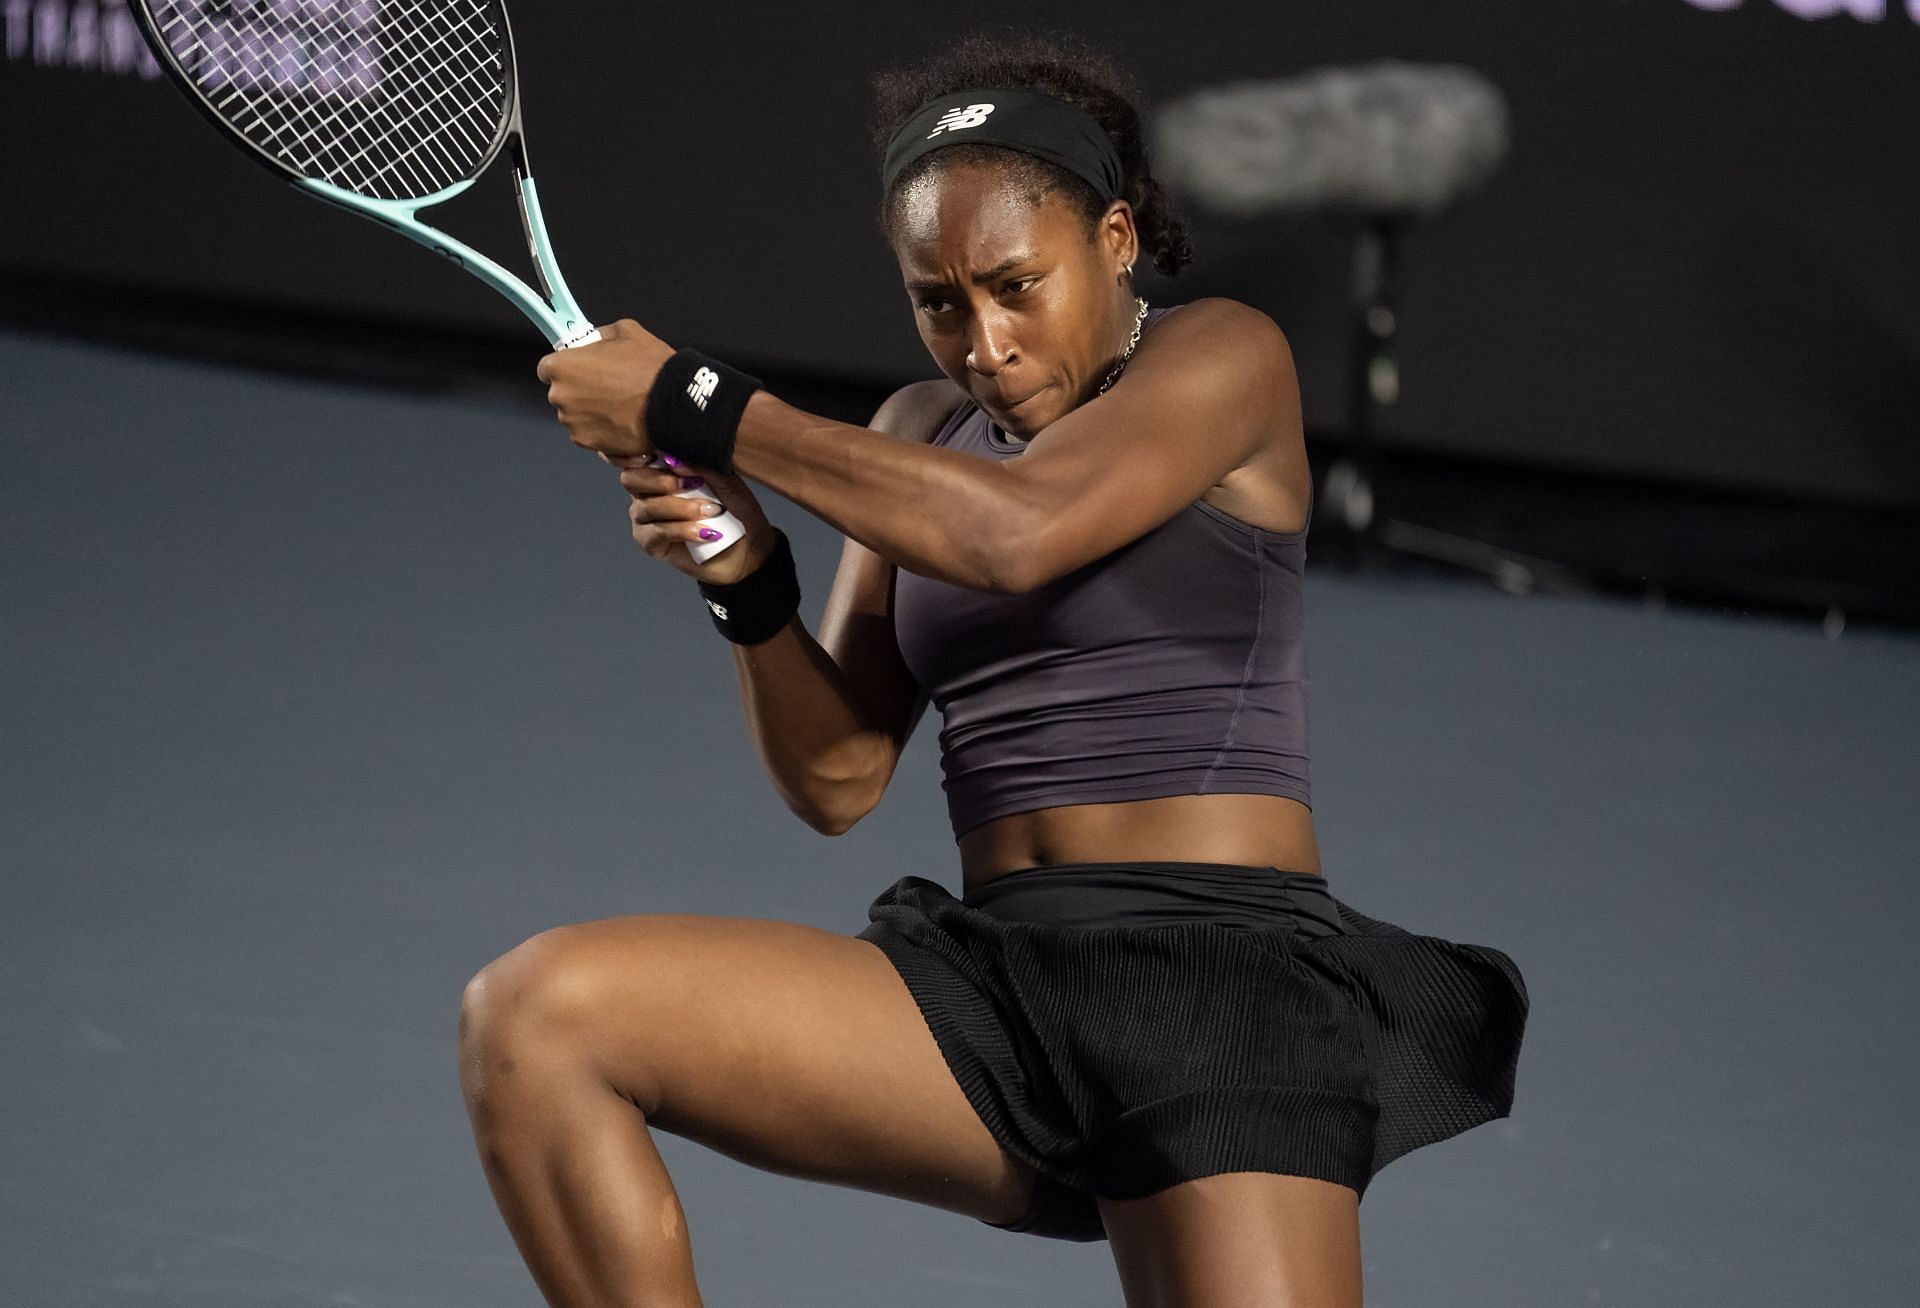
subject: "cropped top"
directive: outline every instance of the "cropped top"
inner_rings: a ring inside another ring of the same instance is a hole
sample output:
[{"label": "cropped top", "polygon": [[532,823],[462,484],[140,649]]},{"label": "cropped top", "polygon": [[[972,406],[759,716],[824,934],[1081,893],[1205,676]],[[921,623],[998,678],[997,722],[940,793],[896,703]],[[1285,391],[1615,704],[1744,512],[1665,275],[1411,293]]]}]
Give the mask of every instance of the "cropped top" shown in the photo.
[{"label": "cropped top", "polygon": [[[1057,806],[1212,793],[1272,794],[1310,803],[1302,590],[1307,530],[1282,534],[1245,523],[1199,499],[1147,534],[1070,573],[1017,596],[973,590],[897,569],[893,607],[895,633],[904,662],[943,718],[939,741],[949,815],[955,837],[999,816]],[[949,419],[931,443],[993,459],[1016,459],[1023,450],[968,400]]]}]

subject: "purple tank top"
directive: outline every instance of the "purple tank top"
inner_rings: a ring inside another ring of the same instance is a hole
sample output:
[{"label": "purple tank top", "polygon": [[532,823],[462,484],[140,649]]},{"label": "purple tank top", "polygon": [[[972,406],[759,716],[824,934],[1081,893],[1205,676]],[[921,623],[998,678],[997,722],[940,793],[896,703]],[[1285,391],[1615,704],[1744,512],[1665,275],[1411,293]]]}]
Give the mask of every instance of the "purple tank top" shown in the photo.
[{"label": "purple tank top", "polygon": [[[955,836],[1003,815],[1052,807],[1191,794],[1248,793],[1286,796],[1310,805],[1302,588],[1307,530],[1281,534],[1244,523],[1204,501],[1196,501],[1144,536],[1063,577],[1018,596],[977,591],[897,570],[892,616],[904,661],[941,715],[940,749],[950,818]],[[932,443],[1002,461],[1023,451],[968,400],[947,422]]]}]

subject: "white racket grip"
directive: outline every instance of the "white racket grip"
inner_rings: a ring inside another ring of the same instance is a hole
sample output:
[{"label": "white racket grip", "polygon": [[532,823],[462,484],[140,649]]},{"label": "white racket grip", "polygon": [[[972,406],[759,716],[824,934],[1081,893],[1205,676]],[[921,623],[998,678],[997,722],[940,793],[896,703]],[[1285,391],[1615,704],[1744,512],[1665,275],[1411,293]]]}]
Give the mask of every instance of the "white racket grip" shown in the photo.
[{"label": "white racket grip", "polygon": [[[696,563],[704,563],[742,538],[745,533],[744,524],[731,512],[723,510],[719,515],[699,520],[701,527],[718,532],[719,538],[711,541],[697,540],[684,542]],[[718,503],[718,498],[704,486],[697,488],[675,492],[678,497],[704,499]],[[680,475],[680,471],[667,465],[657,451],[648,461],[650,467]]]},{"label": "white racket grip", "polygon": [[[719,533],[719,538],[711,541],[699,540],[685,542],[691,555],[697,563],[704,563],[742,538],[745,533],[744,524],[730,512],[724,511],[718,515],[698,521],[702,527]],[[556,348],[565,349],[602,340],[597,330],[589,326],[582,332],[555,343]],[[703,487],[675,492],[678,497],[704,499],[718,503],[717,497]],[[648,461],[650,466],[663,471],[678,472],[666,465],[657,452]]]}]

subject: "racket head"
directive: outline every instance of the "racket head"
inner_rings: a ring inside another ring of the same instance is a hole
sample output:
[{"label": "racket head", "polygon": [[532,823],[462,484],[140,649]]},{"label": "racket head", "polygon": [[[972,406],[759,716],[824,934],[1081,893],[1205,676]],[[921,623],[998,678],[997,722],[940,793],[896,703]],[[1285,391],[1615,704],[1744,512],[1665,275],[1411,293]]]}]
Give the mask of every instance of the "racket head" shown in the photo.
[{"label": "racket head", "polygon": [[290,181],[318,181],[368,200],[420,204],[457,189],[484,170],[520,128],[512,34],[502,0],[129,0],[139,26],[161,66],[202,113],[250,156]]}]

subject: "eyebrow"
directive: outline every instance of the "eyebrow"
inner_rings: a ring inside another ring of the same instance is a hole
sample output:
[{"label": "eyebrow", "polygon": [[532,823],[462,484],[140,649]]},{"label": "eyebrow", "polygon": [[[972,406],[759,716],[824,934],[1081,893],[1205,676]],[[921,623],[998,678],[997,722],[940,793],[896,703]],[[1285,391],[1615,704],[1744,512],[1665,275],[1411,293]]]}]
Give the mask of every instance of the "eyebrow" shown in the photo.
[{"label": "eyebrow", "polygon": [[[989,269],[974,275],[971,280],[976,284],[985,284],[1001,276],[1016,266],[1033,260],[1037,257],[1031,252],[1022,252],[1007,259]],[[945,281],[935,280],[914,280],[907,283],[909,290],[922,291],[946,289],[949,285]]]}]

